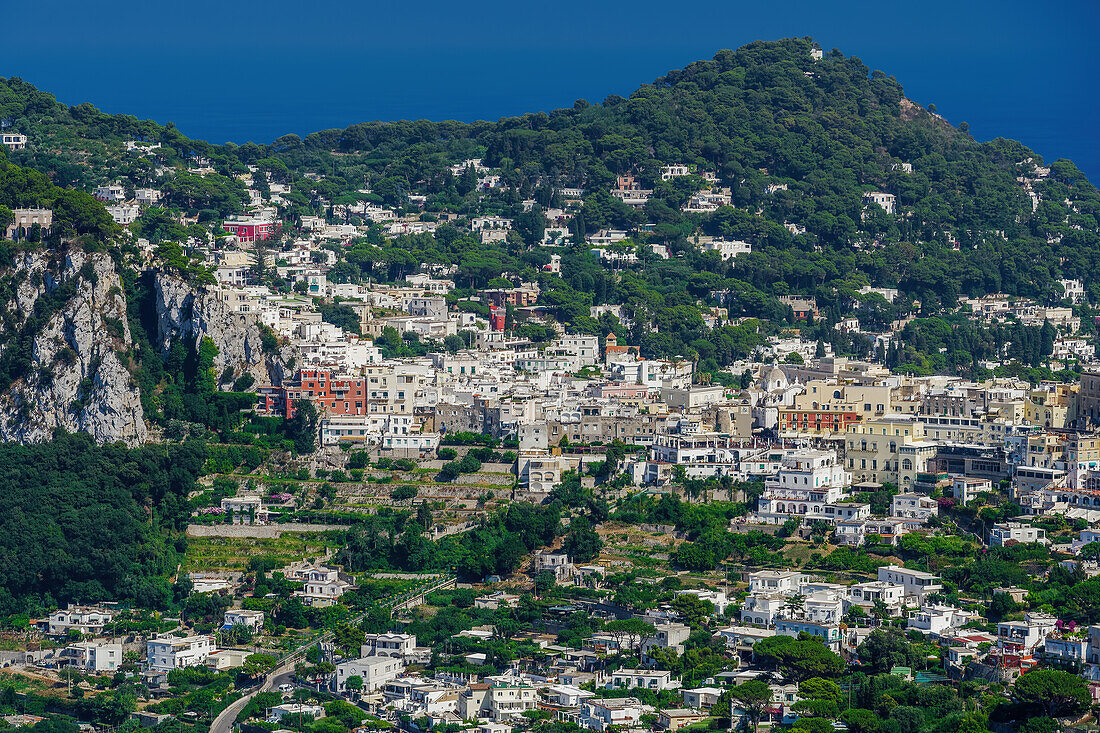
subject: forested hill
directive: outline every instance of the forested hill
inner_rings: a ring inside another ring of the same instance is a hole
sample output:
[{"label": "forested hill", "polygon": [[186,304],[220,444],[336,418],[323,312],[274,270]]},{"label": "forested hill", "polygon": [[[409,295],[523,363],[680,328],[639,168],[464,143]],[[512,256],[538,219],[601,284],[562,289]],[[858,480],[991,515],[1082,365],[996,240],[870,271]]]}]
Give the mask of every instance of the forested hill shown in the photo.
[{"label": "forested hill", "polygon": [[[278,139],[272,143],[218,146],[186,138],[178,129],[127,116],[102,114],[89,104],[67,107],[16,78],[0,83],[0,117],[32,138],[29,150],[12,153],[13,160],[48,172],[57,183],[87,186],[122,176],[163,187],[169,204],[214,216],[239,208],[244,196],[232,174],[256,164],[272,179],[292,184],[283,213],[291,220],[304,213],[323,213],[325,205],[366,198],[409,210],[409,193],[424,193],[426,212],[521,214],[520,201],[533,196],[544,207],[556,202],[554,187],[584,187],[584,206],[570,223],[579,236],[606,227],[640,230],[634,239],[668,244],[693,277],[693,294],[732,289],[731,315],[773,316],[776,296],[789,291],[815,294],[833,319],[859,306],[854,292],[863,284],[896,287],[934,314],[960,295],[1002,291],[1057,301],[1061,276],[1100,282],[1100,196],[1074,164],[1058,160],[1037,174],[1043,160],[1018,142],[1002,139],[983,143],[907,98],[897,80],[835,50],[815,60],[812,39],[784,39],[721,52],[639,88],[628,98],[612,96],[595,105],[579,100],[572,108],[488,122],[376,122]],[[474,251],[445,228],[443,236],[412,239],[395,248],[376,241],[391,269],[414,267],[421,261],[480,260],[497,273],[540,264],[540,253],[497,244]],[[688,164],[718,175],[718,185],[731,188],[732,205],[709,214],[683,213],[680,208],[701,180],[692,176],[660,182],[657,171],[666,164]],[[472,196],[468,182],[446,168],[471,156],[499,169],[508,189],[498,197]],[[699,232],[750,240],[755,251],[731,266],[693,251],[689,238]],[[628,306],[631,295],[601,283],[586,263],[566,261],[565,282],[573,289]],[[616,174],[629,172],[656,195],[641,212],[610,197]],[[147,138],[164,144],[149,157],[122,154],[122,141]],[[897,216],[866,204],[862,194],[877,190],[897,196]],[[222,176],[194,176],[182,169],[189,156],[204,156]],[[647,274],[648,289],[663,295],[663,282]],[[664,276],[682,289],[683,271]],[[533,233],[520,229],[530,246]]]}]

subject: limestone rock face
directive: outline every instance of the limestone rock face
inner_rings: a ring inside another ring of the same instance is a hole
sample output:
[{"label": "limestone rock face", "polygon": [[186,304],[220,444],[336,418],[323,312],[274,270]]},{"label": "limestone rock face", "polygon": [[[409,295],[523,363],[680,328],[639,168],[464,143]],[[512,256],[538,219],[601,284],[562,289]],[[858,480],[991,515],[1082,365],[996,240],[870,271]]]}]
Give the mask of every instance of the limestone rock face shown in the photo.
[{"label": "limestone rock face", "polygon": [[257,386],[280,385],[289,372],[287,365],[288,354],[281,353],[265,354],[262,345],[262,332],[255,314],[235,312],[231,305],[218,298],[217,290],[197,289],[172,274],[158,273],[155,279],[156,305],[158,317],[158,332],[155,336],[162,353],[167,354],[175,343],[180,342],[197,349],[203,338],[209,338],[217,349],[215,365],[219,381],[224,374],[231,373],[220,385],[224,390],[230,388],[233,380],[249,373],[253,377]]},{"label": "limestone rock face", "polygon": [[[57,252],[44,250],[18,253],[12,267],[0,270],[0,356],[6,360],[11,381],[0,382],[0,441],[31,443],[49,441],[56,429],[89,433],[97,442],[136,445],[151,439],[142,405],[140,388],[131,371],[133,343],[128,321],[126,295],[116,265],[108,254],[74,249]],[[196,348],[208,337],[218,350],[215,362],[221,389],[228,390],[237,378],[250,373],[256,386],[279,385],[293,364],[290,346],[269,355],[262,350],[263,333],[254,314],[238,313],[213,290],[198,289],[173,274],[154,273],[157,331],[148,335],[156,348],[166,355],[176,343]]]},{"label": "limestone rock face", "polygon": [[91,434],[100,443],[121,441],[131,446],[143,442],[148,436],[138,387],[124,361],[131,345],[123,286],[111,258],[106,253],[89,253],[77,250],[62,253],[28,252],[18,255],[9,281],[13,297],[7,301],[8,318],[5,327],[25,333],[26,339],[9,338],[0,350],[19,349],[17,357],[27,363],[22,372],[0,396],[0,440],[28,443],[49,440],[56,428]]}]

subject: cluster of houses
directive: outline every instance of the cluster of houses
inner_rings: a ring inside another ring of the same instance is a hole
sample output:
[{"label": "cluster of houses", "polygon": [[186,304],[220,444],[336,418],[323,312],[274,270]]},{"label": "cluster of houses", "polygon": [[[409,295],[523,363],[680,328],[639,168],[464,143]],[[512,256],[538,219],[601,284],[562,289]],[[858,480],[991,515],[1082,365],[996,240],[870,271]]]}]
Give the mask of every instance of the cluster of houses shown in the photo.
[{"label": "cluster of houses", "polygon": [[[1032,384],[1008,377],[976,382],[954,376],[913,377],[894,374],[880,364],[818,354],[819,343],[776,337],[728,371],[742,377],[738,386],[700,382],[692,361],[647,359],[609,330],[604,336],[564,334],[539,342],[511,330],[510,317],[554,325],[535,282],[479,291],[488,316],[448,306],[455,268],[434,266],[391,285],[330,283],[308,246],[280,254],[279,269],[303,286],[290,296],[255,285],[237,285],[233,274],[217,290],[227,310],[256,318],[295,349],[298,370],[279,385],[256,385],[258,414],[291,416],[298,400],[311,400],[322,414],[321,445],[362,444],[403,457],[428,457],[448,432],[471,431],[520,442],[516,469],[522,494],[537,500],[583,461],[575,448],[619,442],[635,447],[621,467],[638,485],[665,485],[682,469],[690,477],[764,481],[768,489],[754,518],[767,523],[820,520],[835,523],[842,541],[860,544],[864,534],[895,539],[935,515],[933,495],[961,504],[1006,482],[1030,515],[1066,509],[1085,513],[1094,500],[1083,492],[1100,489],[1100,446],[1093,430],[1100,417],[1100,373],[1087,371],[1078,384]],[[851,495],[890,484],[918,497],[877,518],[852,502]],[[385,358],[375,341],[391,329],[404,337],[439,343],[438,350],[421,357]],[[313,298],[336,299],[358,317],[360,336],[322,319]],[[811,318],[817,309],[812,299],[791,297],[789,306]],[[712,241],[701,244],[733,257],[742,243]],[[614,306],[592,307],[594,319],[615,311]],[[1085,353],[1072,339],[1058,339],[1065,348]],[[247,264],[225,267],[246,279]]]}]

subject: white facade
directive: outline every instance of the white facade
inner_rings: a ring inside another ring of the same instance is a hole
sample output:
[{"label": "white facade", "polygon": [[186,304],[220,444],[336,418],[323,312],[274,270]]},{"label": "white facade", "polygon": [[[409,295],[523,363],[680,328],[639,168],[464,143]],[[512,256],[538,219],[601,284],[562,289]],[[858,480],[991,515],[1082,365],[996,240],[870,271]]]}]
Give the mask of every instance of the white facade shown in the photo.
[{"label": "white facade", "polygon": [[801,450],[784,455],[778,474],[766,478],[764,494],[758,499],[757,519],[769,523],[782,523],[792,518],[802,521],[822,520],[832,522],[869,516],[869,506],[843,503],[844,487],[850,484],[850,475],[832,451],[814,450]]},{"label": "white facade", "polygon": [[1050,544],[1044,530],[1026,524],[1015,522],[1008,522],[1000,524],[994,524],[990,530],[989,545],[995,547],[1007,546],[1009,542],[1022,543],[1029,543]]},{"label": "white facade", "polygon": [[896,494],[892,499],[891,512],[892,517],[899,518],[922,524],[928,522],[931,517],[938,515],[938,502],[933,498],[917,494]]},{"label": "white facade", "polygon": [[896,196],[892,194],[881,192],[869,192],[863,194],[863,202],[865,205],[874,204],[878,205],[887,213],[892,215],[896,213]]},{"label": "white facade", "polygon": [[879,581],[896,584],[903,587],[907,596],[912,596],[922,599],[928,594],[942,592],[943,588],[937,575],[915,570],[911,570],[891,564],[891,565],[878,568],[878,577]]},{"label": "white facade", "polygon": [[382,656],[404,658],[413,653],[417,646],[417,639],[415,635],[398,633],[383,633],[379,634],[366,634],[364,643],[361,648],[361,657]]},{"label": "white facade", "polygon": [[117,670],[123,664],[123,648],[121,643],[84,642],[66,647],[61,656],[65,664],[92,672],[109,672]]},{"label": "white facade", "polygon": [[257,631],[263,628],[265,619],[264,611],[238,609],[225,611],[223,622],[223,628],[231,628],[238,625],[246,627],[253,631]]},{"label": "white facade", "polygon": [[613,726],[630,726],[638,723],[643,713],[643,707],[641,702],[634,698],[620,698],[598,699],[592,698],[584,702],[580,721],[582,725],[596,731],[604,731]]},{"label": "white facade", "polygon": [[82,634],[99,635],[103,630],[104,626],[113,620],[113,612],[95,607],[83,607],[70,605],[68,608],[52,612],[48,619],[47,631],[48,635],[65,635],[71,630],[77,630]]},{"label": "white facade", "polygon": [[216,647],[215,640],[213,636],[192,636],[184,638],[165,636],[147,640],[147,669],[155,671],[164,671],[203,664]]},{"label": "white facade", "polygon": [[975,614],[951,606],[925,605],[918,611],[911,614],[907,624],[908,628],[918,630],[936,636],[940,635],[951,629],[959,628],[975,618]]},{"label": "white facade", "polygon": [[331,686],[332,690],[339,693],[347,691],[347,678],[358,675],[363,680],[362,691],[368,692],[380,689],[384,685],[400,676],[404,670],[404,662],[398,658],[383,656],[373,656],[342,662],[336,665],[336,670],[332,679]]},{"label": "white facade", "polygon": [[747,254],[752,252],[752,244],[739,240],[714,240],[700,244],[701,251],[706,252],[714,251],[719,253],[722,260],[731,260],[741,254]]},{"label": "white facade", "polygon": [[14,133],[6,133],[0,136],[0,142],[11,150],[25,149],[28,139],[26,135]]},{"label": "white facade", "polygon": [[657,691],[661,690],[674,689],[680,687],[680,680],[672,680],[670,671],[652,670],[620,669],[611,674],[606,686],[610,689],[624,689],[643,688]]}]

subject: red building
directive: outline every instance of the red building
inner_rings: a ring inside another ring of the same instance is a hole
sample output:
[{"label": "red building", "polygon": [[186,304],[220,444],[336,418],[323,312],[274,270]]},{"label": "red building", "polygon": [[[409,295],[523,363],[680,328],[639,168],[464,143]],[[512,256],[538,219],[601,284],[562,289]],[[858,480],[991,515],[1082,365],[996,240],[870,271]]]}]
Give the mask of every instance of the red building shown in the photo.
[{"label": "red building", "polygon": [[256,411],[261,414],[294,417],[293,404],[299,400],[306,399],[314,403],[318,411],[332,415],[367,415],[368,409],[366,377],[350,377],[334,378],[330,372],[321,370],[299,370],[294,379],[280,387],[269,387],[258,390]]},{"label": "red building", "polygon": [[491,324],[492,331],[504,331],[506,322],[506,309],[493,306],[490,309],[491,316],[490,318]]},{"label": "red building", "polygon": [[860,422],[860,416],[856,413],[825,410],[800,410],[792,408],[784,408],[779,410],[779,427],[781,431],[792,431],[821,434],[847,432],[850,425]]},{"label": "red building", "polygon": [[254,217],[238,217],[238,218],[223,221],[223,229],[228,233],[236,235],[240,241],[254,242],[267,240],[278,231],[281,226],[281,222],[270,220],[264,220]]}]

